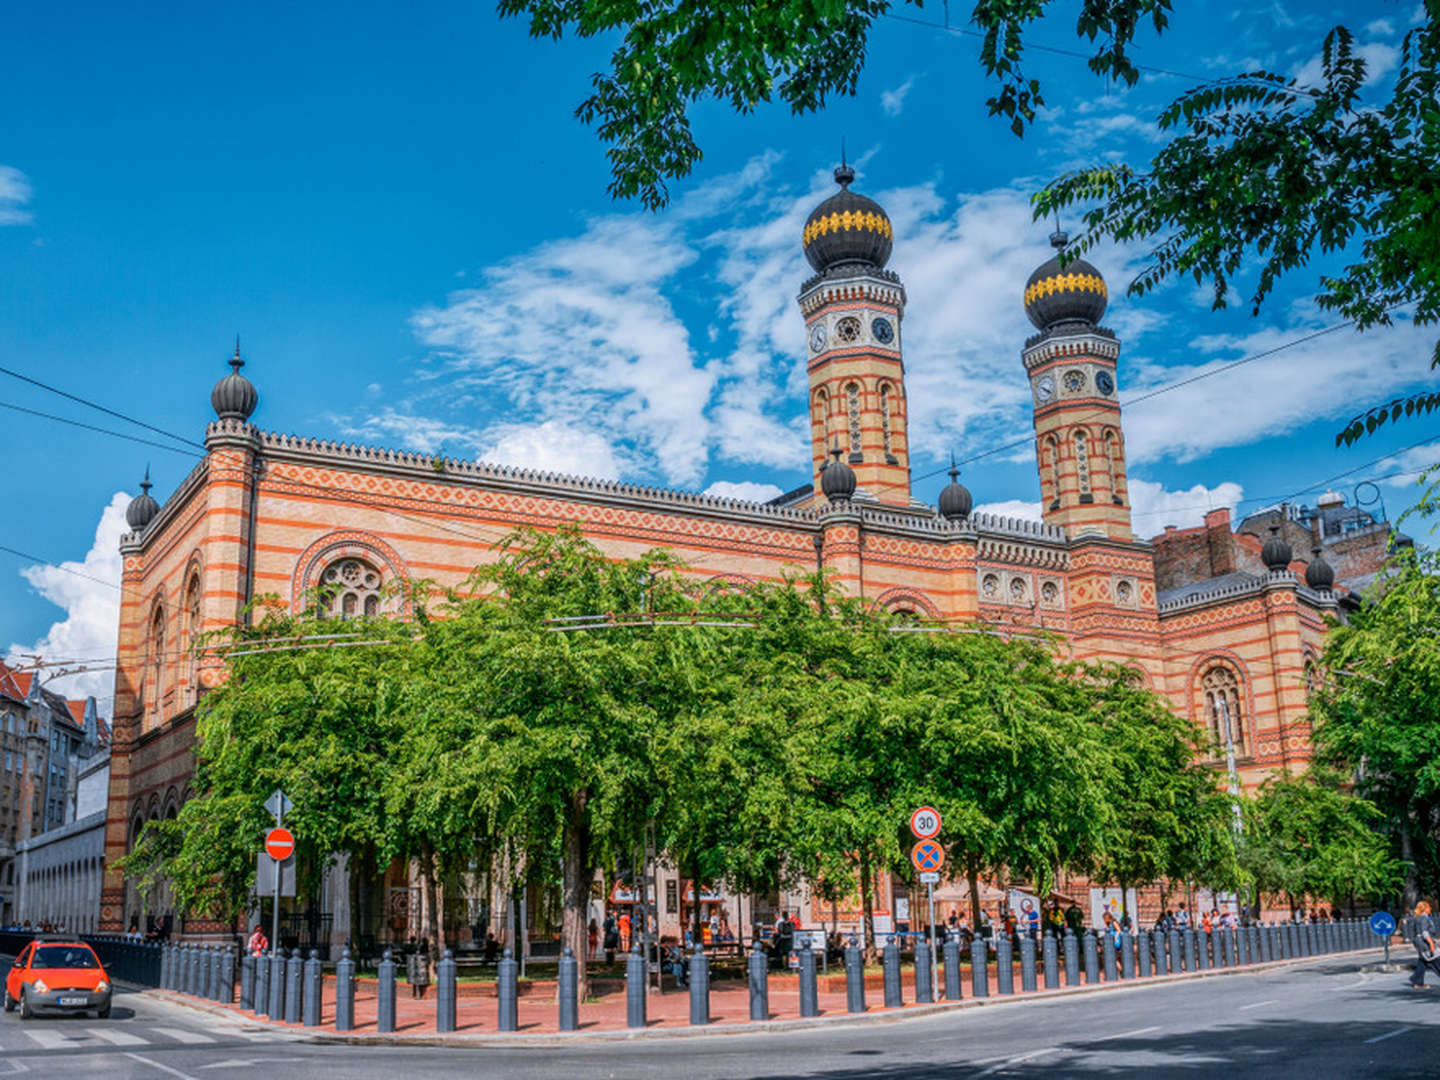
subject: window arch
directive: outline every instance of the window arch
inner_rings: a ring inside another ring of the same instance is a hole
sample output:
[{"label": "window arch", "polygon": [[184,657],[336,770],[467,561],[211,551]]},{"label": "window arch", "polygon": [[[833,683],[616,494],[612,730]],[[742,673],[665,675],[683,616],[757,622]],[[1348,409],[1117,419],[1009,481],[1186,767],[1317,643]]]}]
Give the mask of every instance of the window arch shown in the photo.
[{"label": "window arch", "polygon": [[322,611],[326,614],[343,618],[372,617],[380,613],[382,580],[381,572],[369,561],[356,556],[345,556],[332,563],[323,570],[320,577],[321,592],[320,603]]},{"label": "window arch", "polygon": [[1248,755],[1248,726],[1244,715],[1240,681],[1233,670],[1223,665],[1214,665],[1201,678],[1201,689],[1209,732],[1217,748],[1217,757],[1226,754],[1227,743],[1233,743],[1236,755]]},{"label": "window arch", "polygon": [[858,382],[849,382],[845,388],[848,419],[849,452],[852,457],[861,455],[861,415],[860,388]]},{"label": "window arch", "polygon": [[1088,438],[1087,433],[1084,428],[1077,428],[1073,435],[1073,445],[1076,458],[1077,477],[1080,495],[1083,497],[1091,494],[1091,483]]},{"label": "window arch", "polygon": [[823,468],[828,455],[829,445],[829,402],[828,395],[825,389],[821,388],[815,392],[812,405],[812,432],[818,439],[820,443],[820,467]]},{"label": "window arch", "polygon": [[1044,497],[1048,498],[1052,509],[1059,507],[1060,496],[1059,465],[1059,449],[1058,442],[1053,435],[1047,437],[1042,443],[1042,488],[1049,489],[1043,492]]},{"label": "window arch", "polygon": [[883,445],[883,450],[887,456],[893,456],[891,412],[893,395],[889,384],[882,382],[879,389],[879,403]]},{"label": "window arch", "polygon": [[157,604],[151,617],[148,645],[148,694],[144,695],[148,699],[144,703],[153,723],[158,721],[163,689],[166,622],[163,606]]},{"label": "window arch", "polygon": [[1107,429],[1104,435],[1104,450],[1106,469],[1112,498],[1116,505],[1124,505],[1126,496],[1125,488],[1123,447],[1119,433],[1113,429]]},{"label": "window arch", "polygon": [[184,607],[184,640],[183,644],[187,667],[186,704],[193,704],[198,700],[199,678],[199,659],[197,647],[201,626],[201,589],[199,573],[195,572],[190,578],[185,592]]}]

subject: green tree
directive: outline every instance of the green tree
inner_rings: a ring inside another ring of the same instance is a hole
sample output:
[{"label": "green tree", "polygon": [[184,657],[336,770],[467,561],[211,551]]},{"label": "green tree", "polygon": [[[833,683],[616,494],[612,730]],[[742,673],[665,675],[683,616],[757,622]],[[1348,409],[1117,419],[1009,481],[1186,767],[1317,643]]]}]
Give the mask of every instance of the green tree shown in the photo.
[{"label": "green tree", "polygon": [[1321,665],[1324,676],[1311,698],[1310,708],[1317,751],[1325,763],[1355,778],[1355,790],[1378,808],[1404,868],[1404,904],[1408,910],[1421,893],[1440,887],[1440,726],[1435,709],[1440,691],[1440,555],[1402,550],[1391,560],[1388,572],[1366,593],[1366,604],[1328,634]]}]

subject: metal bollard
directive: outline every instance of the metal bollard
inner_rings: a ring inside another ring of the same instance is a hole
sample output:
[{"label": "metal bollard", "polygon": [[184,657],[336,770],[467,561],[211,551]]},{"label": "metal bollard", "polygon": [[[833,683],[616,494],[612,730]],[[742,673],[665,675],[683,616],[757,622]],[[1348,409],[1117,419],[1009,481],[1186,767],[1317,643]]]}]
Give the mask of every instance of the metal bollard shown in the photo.
[{"label": "metal bollard", "polygon": [[240,976],[241,988],[240,1007],[244,1010],[253,1010],[255,987],[255,965],[254,958],[248,951],[241,957],[240,968]]},{"label": "metal bollard", "polygon": [[[757,941],[753,946],[747,961],[747,979],[749,995],[750,1020],[769,1020],[768,995],[768,968],[767,957]],[[851,963],[850,952],[855,951],[858,960],[859,950],[853,944],[845,949],[847,988],[847,996],[853,998]],[[849,1011],[863,1011],[863,982],[861,988],[861,1008],[857,1010],[853,1008]]]},{"label": "metal bollard", "polygon": [[282,1020],[284,1016],[284,1002],[286,983],[285,974],[286,962],[283,949],[276,946],[269,959],[270,981],[266,1016],[272,1020]]},{"label": "metal bollard", "polygon": [[391,950],[387,948],[384,952],[381,960],[377,967],[377,1013],[376,1032],[381,1033],[394,1033],[396,1020],[396,977],[397,965],[393,959]]},{"label": "metal bollard", "polygon": [[198,997],[202,995],[203,987],[203,967],[204,957],[201,946],[195,945],[190,948],[190,955],[187,962],[188,980],[188,993],[192,996]]},{"label": "metal bollard", "polygon": [[1120,961],[1121,977],[1125,979],[1133,979],[1136,975],[1135,950],[1132,933],[1125,931],[1120,934]]},{"label": "metal bollard", "polygon": [[205,956],[203,998],[212,1001],[217,1001],[219,997],[219,950],[217,946],[211,945],[206,947]]},{"label": "metal bollard", "polygon": [[1250,963],[1249,954],[1249,926],[1240,926],[1235,931],[1235,960],[1237,966],[1245,966]]},{"label": "metal bollard", "polygon": [[1212,966],[1216,968],[1220,968],[1232,966],[1231,943],[1227,931],[1220,927],[1212,933],[1212,946],[1214,950],[1214,958]]},{"label": "metal bollard", "polygon": [[972,996],[976,998],[984,998],[988,996],[988,940],[977,934],[973,939],[971,945],[972,977]]},{"label": "metal bollard", "polygon": [[1273,924],[1267,922],[1261,928],[1261,957],[1263,963],[1270,963],[1276,958],[1275,947],[1275,936]]},{"label": "metal bollard", "polygon": [[177,991],[189,995],[192,991],[193,962],[192,964],[193,949],[191,945],[187,943],[181,946],[178,961],[178,968]]},{"label": "metal bollard", "polygon": [[1099,982],[1099,962],[1096,936],[1093,930],[1086,930],[1083,935],[1082,942],[1082,949],[1085,971],[1085,982],[1090,985]]},{"label": "metal bollard", "polygon": [[230,1004],[234,1003],[235,977],[235,955],[233,949],[227,946],[222,948],[219,965],[219,983],[217,997],[217,1001],[223,1004]]},{"label": "metal bollard", "polygon": [[169,976],[171,960],[171,947],[168,945],[162,945],[162,952],[160,973],[160,988],[169,990]]},{"label": "metal bollard", "polygon": [[[846,977],[847,1009],[848,1013],[861,1013],[866,1012],[864,970],[864,960],[863,953],[856,938],[852,936],[845,950],[844,960]],[[766,1007],[768,1012],[768,996]]]},{"label": "metal bollard", "polygon": [[1280,946],[1280,959],[1284,960],[1294,958],[1296,954],[1295,935],[1295,924],[1291,922],[1286,922],[1281,924],[1278,938]]},{"label": "metal bollard", "polygon": [[647,1025],[646,1006],[646,965],[637,942],[626,959],[627,1028],[643,1028]]},{"label": "metal bollard", "polygon": [[997,926],[996,931],[998,935],[996,943],[997,990],[1000,995],[1014,995],[1013,951],[1013,947],[1010,936]]},{"label": "metal bollard", "polygon": [[960,936],[958,932],[952,930],[947,935],[943,948],[944,982],[944,995],[946,1001],[957,1001],[962,999],[962,982]]},{"label": "metal bollard", "polygon": [[286,997],[284,1015],[285,1023],[300,1024],[303,1003],[302,986],[304,961],[300,950],[297,946],[292,952],[286,966],[286,982],[285,991]]},{"label": "metal bollard", "polygon": [[1067,986],[1075,986],[1080,984],[1080,943],[1072,928],[1066,927],[1064,934],[1063,942],[1065,981]]},{"label": "metal bollard", "polygon": [[[518,977],[519,963],[515,960],[512,949],[506,948],[497,969],[497,1027],[500,1032],[513,1032],[518,1030]],[[642,980],[643,978],[643,958],[642,960]]]},{"label": "metal bollard", "polygon": [[348,947],[343,949],[341,958],[336,967],[336,1015],[335,1026],[337,1031],[349,1031],[354,1029],[355,981],[354,983],[355,966]]},{"label": "metal bollard", "polygon": [[436,966],[436,1033],[453,1033],[456,1028],[456,967],[452,951],[445,947]]},{"label": "metal bollard", "polygon": [[1197,932],[1197,950],[1196,954],[1197,970],[1206,970],[1210,968],[1222,966],[1221,959],[1221,936],[1219,930],[1206,931],[1202,930]]},{"label": "metal bollard", "polygon": [[1035,940],[1032,933],[1026,932],[1022,934],[1020,942],[1022,991],[1028,993],[1034,992],[1037,988]]},{"label": "metal bollard", "polygon": [[900,1007],[903,1003],[900,968],[900,949],[895,937],[891,934],[882,952],[882,962],[884,997],[884,1007],[889,1008]]},{"label": "metal bollard", "polygon": [[932,966],[933,958],[928,942],[917,939],[915,949],[914,977],[915,981],[915,1002],[919,1004],[933,1003],[932,982]]},{"label": "metal bollard", "polygon": [[1042,964],[1046,989],[1054,989],[1059,987],[1059,974],[1058,949],[1053,931],[1047,930],[1042,941]]},{"label": "metal bollard", "polygon": [[1151,941],[1150,934],[1143,929],[1134,934],[1134,947],[1136,974],[1140,977],[1149,977],[1151,973]]},{"label": "metal bollard", "polygon": [[1227,967],[1234,967],[1240,965],[1239,950],[1239,932],[1237,928],[1230,927],[1223,930]]},{"label": "metal bollard", "polygon": [[1104,978],[1105,982],[1110,983],[1117,981],[1116,946],[1113,933],[1102,930],[1099,945],[1102,954]]},{"label": "metal bollard", "polygon": [[1150,933],[1153,950],[1153,971],[1156,976],[1165,976],[1169,973],[1167,946],[1167,935],[1163,930],[1155,929]]},{"label": "metal bollard", "polygon": [[180,986],[180,979],[179,974],[181,955],[180,945],[172,944],[167,947],[169,955],[168,969],[165,974],[165,988],[174,991],[178,991]]},{"label": "metal bollard", "polygon": [[263,953],[254,959],[255,977],[254,994],[251,1011],[256,1017],[265,1016],[269,1001],[270,967],[269,957]]},{"label": "metal bollard", "polygon": [[[705,1026],[710,1022],[709,999],[709,969],[708,960],[700,945],[696,945],[689,960],[689,1021],[692,1026]],[[802,977],[802,1008],[804,993]],[[809,951],[807,938],[805,951]]]},{"label": "metal bollard", "polygon": [[1184,963],[1186,971],[1193,972],[1197,970],[1197,961],[1198,935],[1196,930],[1192,927],[1183,935],[1184,941]]},{"label": "metal bollard", "polygon": [[[557,994],[558,1026],[561,1031],[569,1031],[578,1030],[578,962],[575,957],[573,948],[565,946],[558,964],[557,977]],[[450,1030],[454,1029],[454,1006],[452,1002],[451,1009]],[[454,985],[454,963],[452,958],[451,963],[451,984]]]},{"label": "metal bollard", "polygon": [[811,942],[807,936],[799,953],[799,981],[800,1015],[804,1017],[814,1017],[819,1015],[817,974],[816,969],[816,957]]},{"label": "metal bollard", "polygon": [[323,968],[316,949],[311,948],[309,957],[304,961],[303,972],[302,1022],[306,1027],[316,1027],[320,1025],[322,1012]]}]

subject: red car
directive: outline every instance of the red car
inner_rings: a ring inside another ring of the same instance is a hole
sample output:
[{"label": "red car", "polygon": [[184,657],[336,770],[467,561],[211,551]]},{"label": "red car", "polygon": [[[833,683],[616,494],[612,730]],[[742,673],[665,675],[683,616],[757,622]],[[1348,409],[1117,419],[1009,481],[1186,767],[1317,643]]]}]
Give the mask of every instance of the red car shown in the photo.
[{"label": "red car", "polygon": [[6,1013],[19,1006],[22,1019],[30,1019],[39,1010],[72,1012],[93,1010],[101,1020],[110,1016],[112,988],[110,979],[91,947],[79,941],[45,940],[32,942],[23,949],[6,976],[3,1002]]}]

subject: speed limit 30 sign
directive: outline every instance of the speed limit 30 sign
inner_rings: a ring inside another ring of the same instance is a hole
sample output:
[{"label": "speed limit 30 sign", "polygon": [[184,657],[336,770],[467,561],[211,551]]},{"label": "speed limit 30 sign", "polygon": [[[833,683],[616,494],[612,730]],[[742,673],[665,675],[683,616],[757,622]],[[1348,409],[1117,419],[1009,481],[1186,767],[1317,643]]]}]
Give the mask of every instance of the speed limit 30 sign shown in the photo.
[{"label": "speed limit 30 sign", "polygon": [[910,821],[910,827],[914,835],[919,839],[931,839],[938,835],[941,830],[941,816],[933,807],[923,806],[913,812]]}]

